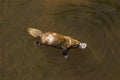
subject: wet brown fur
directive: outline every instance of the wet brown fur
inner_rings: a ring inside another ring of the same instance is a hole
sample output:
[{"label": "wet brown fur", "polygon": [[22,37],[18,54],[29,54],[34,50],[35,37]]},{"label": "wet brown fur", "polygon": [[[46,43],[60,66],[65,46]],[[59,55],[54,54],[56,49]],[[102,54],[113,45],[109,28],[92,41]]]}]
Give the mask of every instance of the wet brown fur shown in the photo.
[{"label": "wet brown fur", "polygon": [[[62,35],[62,34],[55,33],[51,32],[47,32],[46,34],[45,32],[41,38],[41,42],[42,44],[46,44],[60,48],[65,49],[73,47],[77,46],[75,45],[79,43],[79,41],[75,39],[74,39],[71,37]],[[52,41],[50,41],[47,39],[50,35],[55,39]]]},{"label": "wet brown fur", "polygon": [[73,38],[68,36],[64,36],[64,35],[52,32],[49,32],[43,33],[41,30],[33,28],[28,28],[27,31],[31,36],[36,37],[40,39],[40,43],[46,45],[52,46],[63,49],[64,50],[66,50],[72,48],[76,48],[78,43],[80,43],[78,40],[74,39]]}]

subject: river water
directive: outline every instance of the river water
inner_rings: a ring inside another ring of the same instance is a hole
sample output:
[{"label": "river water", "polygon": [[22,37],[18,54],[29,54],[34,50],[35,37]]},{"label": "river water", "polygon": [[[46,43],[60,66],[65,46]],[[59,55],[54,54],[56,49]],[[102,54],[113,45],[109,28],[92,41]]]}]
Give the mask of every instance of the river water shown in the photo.
[{"label": "river water", "polygon": [[[120,37],[120,0],[69,0],[71,1],[63,0],[0,0],[0,80],[120,80]],[[47,46],[43,46],[37,47],[34,43],[36,40],[26,33],[26,28],[30,27],[37,28],[46,32],[48,31],[55,32],[74,37],[82,42],[87,42],[88,46],[85,50],[77,49],[73,49],[69,51],[69,58],[65,60],[62,55],[62,51],[58,49]]]}]

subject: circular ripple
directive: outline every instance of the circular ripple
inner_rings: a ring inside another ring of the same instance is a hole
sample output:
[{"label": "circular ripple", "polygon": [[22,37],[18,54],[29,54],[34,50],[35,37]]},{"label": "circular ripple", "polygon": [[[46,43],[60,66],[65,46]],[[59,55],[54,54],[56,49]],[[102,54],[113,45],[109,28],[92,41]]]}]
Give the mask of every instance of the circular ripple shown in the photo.
[{"label": "circular ripple", "polygon": [[[71,56],[75,56],[71,58],[71,61],[80,66],[82,71],[85,73],[94,72],[100,70],[104,70],[104,67],[114,63],[110,63],[111,59],[111,58],[115,59],[117,55],[117,60],[118,58],[118,53],[114,54],[114,50],[116,53],[116,49],[114,49],[111,47],[109,46],[113,46],[115,41],[115,37],[116,39],[117,37],[115,33],[113,35],[113,33],[118,27],[117,25],[120,23],[116,23],[119,19],[119,11],[120,7],[119,4],[120,2],[107,0],[104,1],[100,0],[93,0],[89,2],[89,4],[64,4],[57,6],[57,10],[56,8],[53,15],[56,23],[57,25],[62,24],[67,27],[65,27],[66,31],[69,31],[67,32],[71,33],[80,40],[84,42],[84,41],[88,43],[88,47],[86,50],[82,50],[81,52],[76,50],[76,52],[74,51],[71,52]],[[115,61],[119,63],[119,62],[120,61],[116,60]],[[78,54],[76,55],[76,57],[74,53]],[[75,58],[80,58],[78,59]]]}]

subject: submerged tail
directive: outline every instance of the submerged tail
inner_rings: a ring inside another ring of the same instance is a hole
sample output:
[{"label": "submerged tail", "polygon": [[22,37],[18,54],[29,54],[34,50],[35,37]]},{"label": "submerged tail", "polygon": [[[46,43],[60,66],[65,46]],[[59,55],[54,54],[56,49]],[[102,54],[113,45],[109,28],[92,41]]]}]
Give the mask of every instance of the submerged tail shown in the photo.
[{"label": "submerged tail", "polygon": [[40,37],[44,34],[43,33],[41,30],[33,28],[27,28],[27,31],[31,36],[36,37]]}]

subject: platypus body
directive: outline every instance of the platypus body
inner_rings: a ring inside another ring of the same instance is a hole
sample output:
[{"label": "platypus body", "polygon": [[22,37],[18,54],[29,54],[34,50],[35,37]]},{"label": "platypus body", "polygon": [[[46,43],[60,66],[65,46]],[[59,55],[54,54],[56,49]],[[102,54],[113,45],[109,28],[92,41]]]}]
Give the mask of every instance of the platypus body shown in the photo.
[{"label": "platypus body", "polygon": [[68,56],[68,50],[74,48],[79,48],[84,49],[88,46],[87,45],[86,43],[83,43],[77,40],[72,38],[73,37],[68,36],[64,36],[64,35],[52,32],[47,32],[43,33],[41,30],[33,28],[27,28],[27,32],[32,36],[36,38],[39,38],[38,42],[37,40],[36,43],[38,46],[43,45],[48,45],[54,47],[59,48],[63,50],[63,55],[66,59]]}]

